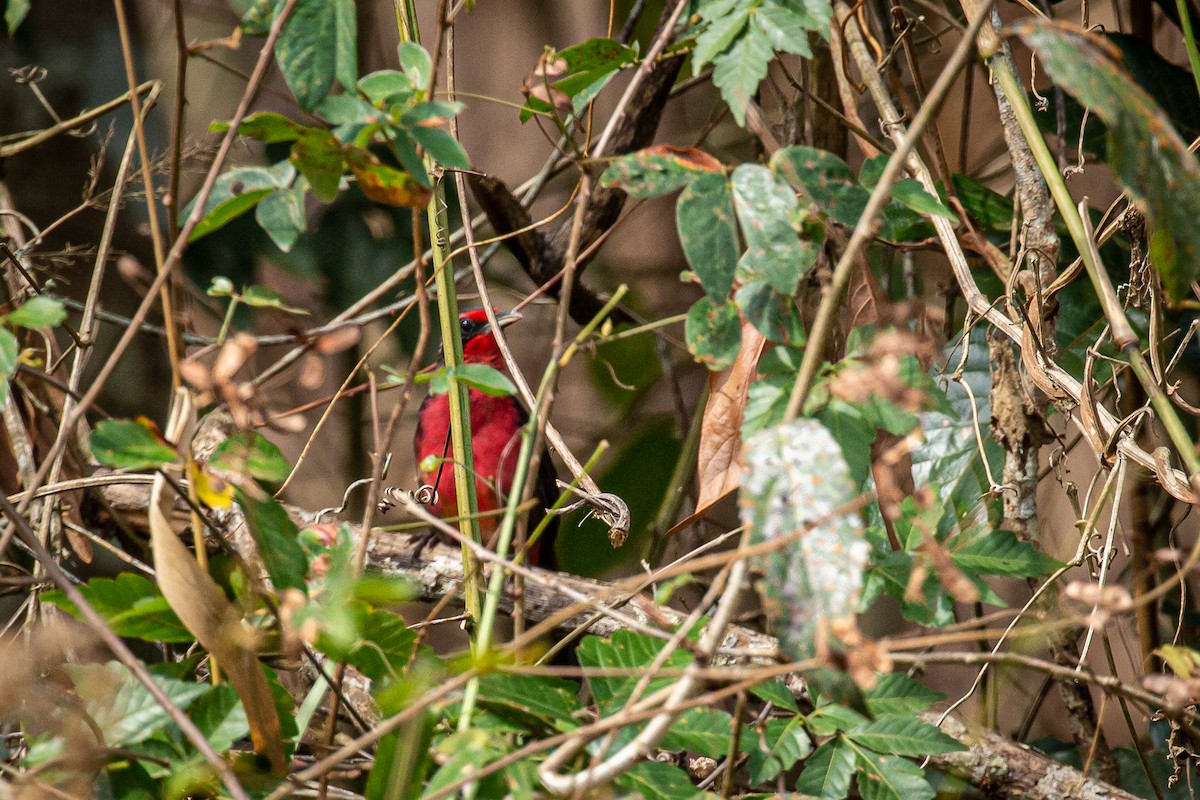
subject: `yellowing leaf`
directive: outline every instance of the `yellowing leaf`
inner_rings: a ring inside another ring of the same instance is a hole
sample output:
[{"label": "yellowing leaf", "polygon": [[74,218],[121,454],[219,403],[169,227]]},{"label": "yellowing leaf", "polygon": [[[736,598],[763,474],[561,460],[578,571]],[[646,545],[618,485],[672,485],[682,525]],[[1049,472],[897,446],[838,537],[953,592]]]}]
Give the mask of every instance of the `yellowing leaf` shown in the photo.
[{"label": "yellowing leaf", "polygon": [[234,495],[234,487],[227,481],[195,466],[191,474],[191,479],[196,489],[197,495],[201,501],[211,508],[225,509],[231,505]]}]

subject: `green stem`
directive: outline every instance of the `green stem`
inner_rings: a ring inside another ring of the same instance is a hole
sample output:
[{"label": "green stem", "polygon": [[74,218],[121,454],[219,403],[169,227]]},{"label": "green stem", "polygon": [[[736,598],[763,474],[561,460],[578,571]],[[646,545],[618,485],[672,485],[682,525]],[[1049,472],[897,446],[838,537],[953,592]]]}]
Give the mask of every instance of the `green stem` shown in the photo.
[{"label": "green stem", "polygon": [[1200,471],[1200,458],[1190,437],[1169,399],[1162,390],[1145,360],[1138,343],[1109,278],[1100,261],[1094,240],[1089,234],[1089,225],[1076,207],[1053,156],[1038,129],[1022,88],[1013,73],[1001,62],[993,62],[993,71],[1007,97],[1071,236],[1079,252],[1113,333],[1113,341],[1127,358],[1134,373],[1144,388],[1164,430],[1177,450],[1192,483]]},{"label": "green stem", "polygon": [[220,346],[224,344],[233,319],[234,313],[240,299],[237,295],[233,295],[231,299],[217,336],[215,345]]},{"label": "green stem", "polygon": [[[450,417],[451,447],[460,532],[466,537],[477,543],[481,542],[473,456],[470,433],[470,404],[468,388],[457,381],[455,371],[464,362],[452,261],[448,254],[449,226],[444,182],[440,173],[435,173],[435,162],[426,153],[422,159],[426,171],[434,180],[432,198],[426,209],[438,302],[439,322],[443,344],[444,363],[450,375],[450,389],[448,393]],[[468,617],[473,621],[478,621],[480,610],[480,579],[476,562],[469,549],[463,546],[465,604]],[[411,0],[406,0],[402,9],[397,3],[397,26],[401,40],[420,44],[415,5]]]},{"label": "green stem", "polygon": [[[517,510],[521,503],[537,436],[538,422],[546,396],[551,390],[558,372],[583,339],[587,337],[621,299],[627,290],[627,286],[621,285],[602,309],[577,335],[561,360],[550,362],[543,374],[528,421],[521,431],[521,445],[512,484],[509,488],[505,512],[498,529],[494,549],[499,558],[507,559],[516,528]],[[491,574],[481,613],[477,618],[477,631],[473,646],[477,657],[485,656],[491,646],[496,616],[507,575],[506,570],[500,565],[496,565]],[[472,680],[465,689],[459,721],[459,730],[469,729],[478,691],[478,680]]]},{"label": "green stem", "polygon": [[[463,351],[459,323],[459,316],[452,264],[446,254],[448,227],[444,185],[440,177],[435,181],[433,197],[427,210],[438,299],[439,321],[443,344],[444,363],[450,375],[449,403],[452,456],[460,531],[477,544],[482,540],[478,521],[474,463],[470,430],[470,404],[468,388],[455,379],[455,372],[463,362]],[[466,608],[470,618],[478,622],[480,609],[480,580],[475,560],[469,548],[463,546]],[[432,165],[426,158],[427,169]]]},{"label": "green stem", "polygon": [[1196,84],[1198,95],[1200,95],[1200,52],[1197,48],[1187,0],[1176,0],[1176,4],[1184,37],[1185,46],[1194,80]]}]

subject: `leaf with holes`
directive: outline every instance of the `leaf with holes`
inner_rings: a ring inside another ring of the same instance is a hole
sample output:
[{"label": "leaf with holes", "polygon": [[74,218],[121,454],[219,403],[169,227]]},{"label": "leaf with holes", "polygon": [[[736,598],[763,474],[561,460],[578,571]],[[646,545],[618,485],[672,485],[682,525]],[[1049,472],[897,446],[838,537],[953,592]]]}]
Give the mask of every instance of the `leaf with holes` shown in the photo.
[{"label": "leaf with holes", "polygon": [[[194,241],[224,226],[237,217],[253,208],[276,189],[289,185],[295,175],[295,170],[290,163],[284,162],[268,168],[255,167],[234,169],[221,175],[216,181],[205,205],[203,215],[189,236],[189,242]],[[194,200],[180,213],[180,223],[184,221],[191,215]]]}]

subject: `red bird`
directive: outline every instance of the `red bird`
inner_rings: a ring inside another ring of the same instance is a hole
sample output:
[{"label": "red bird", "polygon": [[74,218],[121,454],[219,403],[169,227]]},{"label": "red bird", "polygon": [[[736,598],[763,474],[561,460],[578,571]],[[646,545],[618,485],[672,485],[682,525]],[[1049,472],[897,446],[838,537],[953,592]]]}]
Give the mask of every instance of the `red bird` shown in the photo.
[{"label": "red bird", "polygon": [[[470,387],[471,432],[478,508],[480,512],[503,511],[512,484],[520,448],[520,429],[528,420],[528,414],[515,396],[488,395]],[[431,455],[436,463],[432,470],[420,472],[421,483],[436,488],[436,498],[426,506],[434,514],[444,517],[456,516],[458,511],[449,428],[450,415],[448,394],[437,394],[426,397],[418,412],[418,425],[414,439],[414,453],[418,468]],[[459,315],[465,363],[484,364],[503,371],[504,362],[484,309],[474,309]],[[543,452],[535,485],[536,506],[530,513],[527,530],[533,531],[557,496],[554,468],[548,453]],[[548,569],[557,568],[554,547],[558,524],[555,518],[527,555],[527,562]],[[479,523],[484,542],[489,544],[501,519],[501,515],[481,516]],[[497,321],[502,328],[521,319],[520,313],[497,313]]]}]

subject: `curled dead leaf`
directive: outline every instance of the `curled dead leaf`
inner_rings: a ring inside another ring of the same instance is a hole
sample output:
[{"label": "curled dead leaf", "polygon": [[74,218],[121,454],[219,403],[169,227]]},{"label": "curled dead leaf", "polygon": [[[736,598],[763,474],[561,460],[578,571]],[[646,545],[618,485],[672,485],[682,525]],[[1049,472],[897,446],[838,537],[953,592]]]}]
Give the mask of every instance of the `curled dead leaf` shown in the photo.
[{"label": "curled dead leaf", "polygon": [[[186,627],[220,664],[242,701],[250,727],[252,743],[256,752],[266,757],[277,774],[283,774],[288,766],[282,744],[281,725],[271,692],[256,653],[254,632],[243,624],[241,614],[183,544],[171,524],[172,491],[162,474],[157,474],[152,487],[149,508],[149,520],[156,577],[164,597]],[[183,389],[176,391],[167,433],[179,439],[193,425],[194,412],[190,395]]]},{"label": "curled dead leaf", "polygon": [[729,369],[710,375],[710,394],[703,414],[698,451],[698,465],[697,472],[699,487],[696,514],[700,515],[739,486],[742,470],[737,458],[741,449],[741,429],[749,387],[753,380],[767,339],[753,326],[743,321],[741,332],[742,341],[735,361]]}]

